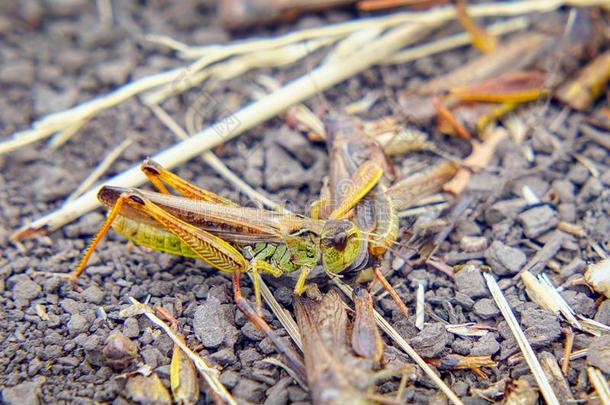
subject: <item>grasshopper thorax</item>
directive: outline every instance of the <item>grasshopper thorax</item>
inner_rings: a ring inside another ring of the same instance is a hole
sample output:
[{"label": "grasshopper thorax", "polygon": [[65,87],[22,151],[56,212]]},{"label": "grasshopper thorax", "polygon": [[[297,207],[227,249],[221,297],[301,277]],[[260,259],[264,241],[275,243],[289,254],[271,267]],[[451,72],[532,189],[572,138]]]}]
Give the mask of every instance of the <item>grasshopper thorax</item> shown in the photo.
[{"label": "grasshopper thorax", "polygon": [[362,232],[354,223],[347,220],[329,220],[325,224],[321,234],[320,241],[323,265],[326,270],[332,273],[339,273],[347,270],[352,271],[360,270],[366,263],[368,258],[366,239],[363,238]]}]

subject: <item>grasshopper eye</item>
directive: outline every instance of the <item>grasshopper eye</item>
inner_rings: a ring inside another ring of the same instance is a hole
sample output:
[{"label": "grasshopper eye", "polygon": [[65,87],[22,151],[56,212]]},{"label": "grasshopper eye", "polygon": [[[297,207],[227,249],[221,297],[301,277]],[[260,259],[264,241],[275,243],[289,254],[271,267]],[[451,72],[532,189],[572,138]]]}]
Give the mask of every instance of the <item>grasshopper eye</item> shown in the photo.
[{"label": "grasshopper eye", "polygon": [[347,241],[348,236],[346,232],[342,231],[339,231],[328,236],[323,239],[323,243],[327,246],[341,251],[346,247]]},{"label": "grasshopper eye", "polygon": [[334,242],[334,246],[339,249],[342,250],[345,248],[347,241],[348,236],[346,232],[341,232],[336,235],[335,236],[333,242]]}]

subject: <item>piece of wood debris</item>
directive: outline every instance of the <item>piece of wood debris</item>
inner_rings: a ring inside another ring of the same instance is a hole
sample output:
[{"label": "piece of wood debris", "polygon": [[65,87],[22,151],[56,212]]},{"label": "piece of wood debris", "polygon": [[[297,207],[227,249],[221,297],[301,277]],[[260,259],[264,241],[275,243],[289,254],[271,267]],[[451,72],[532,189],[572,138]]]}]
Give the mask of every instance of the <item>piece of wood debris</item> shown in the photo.
[{"label": "piece of wood debris", "polygon": [[585,273],[584,277],[586,282],[597,292],[604,295],[606,298],[610,298],[610,258],[606,258],[595,264],[589,265]]}]

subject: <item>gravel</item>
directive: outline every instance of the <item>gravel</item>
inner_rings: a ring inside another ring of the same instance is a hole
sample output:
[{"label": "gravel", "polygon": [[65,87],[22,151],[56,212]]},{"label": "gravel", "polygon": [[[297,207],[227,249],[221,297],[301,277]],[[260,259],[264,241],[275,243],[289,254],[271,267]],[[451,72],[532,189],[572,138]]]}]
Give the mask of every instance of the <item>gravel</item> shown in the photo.
[{"label": "gravel", "polygon": [[449,335],[442,323],[435,323],[434,324],[426,325],[422,331],[416,336],[410,340],[410,343],[421,356],[430,358],[437,357],[442,353],[449,341]]},{"label": "gravel", "polygon": [[494,241],[486,251],[485,254],[485,260],[491,267],[494,273],[500,276],[506,276],[518,273],[526,262],[528,257],[519,249],[505,245],[505,244],[499,241]]},{"label": "gravel", "polygon": [[235,343],[239,334],[238,330],[232,325],[233,313],[233,308],[226,304],[220,305],[220,301],[215,296],[208,296],[206,302],[198,306],[194,314],[193,327],[196,336],[206,348],[211,349],[217,348],[224,343],[230,346]]},{"label": "gravel", "polygon": [[479,267],[475,265],[467,265],[455,274],[455,281],[458,291],[473,299],[488,296],[489,293]]},{"label": "gravel", "polygon": [[518,220],[523,226],[525,235],[530,238],[536,238],[548,231],[556,227],[559,221],[559,218],[557,212],[548,206],[542,206],[527,210],[518,216]]}]

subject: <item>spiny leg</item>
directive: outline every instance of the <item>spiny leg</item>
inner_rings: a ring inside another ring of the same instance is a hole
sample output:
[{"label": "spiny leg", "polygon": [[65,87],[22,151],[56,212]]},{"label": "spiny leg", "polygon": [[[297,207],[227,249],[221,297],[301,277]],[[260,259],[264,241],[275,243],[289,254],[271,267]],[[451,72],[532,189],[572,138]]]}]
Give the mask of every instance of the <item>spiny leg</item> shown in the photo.
[{"label": "spiny leg", "polygon": [[83,271],[94,249],[110,227],[115,218],[119,215],[122,207],[127,204],[131,209],[145,214],[155,220],[166,230],[172,233],[194,252],[196,256],[218,270],[225,272],[246,271],[248,267],[248,263],[241,253],[230,244],[224,240],[206,231],[192,225],[172,215],[147,199],[136,190],[131,190],[120,195],[110,212],[107,219],[98,232],[76,270],[70,275],[70,279],[74,282]]},{"label": "spiny leg", "polygon": [[265,273],[270,274],[276,277],[282,276],[283,272],[274,266],[263,260],[258,259],[254,259],[251,263],[249,268],[253,275],[253,282],[255,297],[256,306],[256,310],[259,315],[262,314],[262,304],[260,283],[258,277],[259,273]]},{"label": "spiny leg", "polygon": [[342,200],[337,202],[337,205],[328,217],[331,219],[339,219],[343,217],[377,184],[383,174],[383,168],[377,162],[371,161],[366,161],[356,169],[351,178],[351,183],[349,189],[342,196]]},{"label": "spiny leg", "polygon": [[240,276],[239,272],[233,272],[233,283],[234,299],[237,306],[260,331],[270,338],[280,353],[287,357],[288,364],[297,374],[302,380],[306,380],[305,367],[299,355],[289,346],[284,343],[275,333],[268,324],[252,307],[249,302],[245,299],[241,293],[240,284]]},{"label": "spiny leg", "polygon": [[90,258],[96,247],[104,236],[108,231],[119,213],[128,196],[127,194],[121,194],[110,211],[105,221],[102,225],[92,241],[87,248],[87,249],[77,268],[70,274],[69,279],[72,285],[76,285],[77,280],[84,270]]},{"label": "spiny leg", "polygon": [[207,190],[201,188],[183,179],[165,168],[151,159],[147,159],[141,164],[140,168],[154,186],[162,193],[169,194],[169,191],[165,185],[166,184],[170,186],[183,196],[193,199],[198,200],[233,206],[238,205],[233,202]]},{"label": "spiny leg", "polygon": [[407,317],[409,316],[409,310],[400,298],[397,293],[392,286],[388,281],[383,275],[379,266],[373,266],[373,272],[376,278],[382,285],[386,291],[387,291],[398,306],[402,313]]},{"label": "spiny leg", "polygon": [[298,296],[302,295],[307,289],[306,282],[307,278],[310,273],[312,269],[310,266],[302,266],[299,276],[294,288],[294,294]]}]

